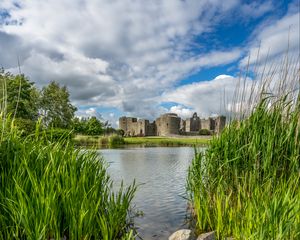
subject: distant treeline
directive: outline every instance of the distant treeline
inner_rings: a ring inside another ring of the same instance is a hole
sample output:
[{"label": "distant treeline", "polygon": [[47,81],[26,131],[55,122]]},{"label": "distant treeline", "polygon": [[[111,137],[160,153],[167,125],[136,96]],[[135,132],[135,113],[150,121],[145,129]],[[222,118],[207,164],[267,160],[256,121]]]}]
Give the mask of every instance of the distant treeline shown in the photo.
[{"label": "distant treeline", "polygon": [[40,121],[40,126],[46,130],[51,130],[52,133],[60,135],[65,132],[69,132],[78,133],[86,135],[97,135],[114,133],[117,131],[111,127],[108,122],[104,122],[101,118],[94,116],[87,118],[81,118],[75,117],[76,107],[70,103],[70,94],[66,86],[62,86],[54,80],[40,90],[36,86],[30,79],[23,74],[13,74],[2,69],[0,69],[0,100],[1,107],[4,111],[5,115],[13,119],[16,126],[26,135],[33,133],[35,130],[37,122]]}]

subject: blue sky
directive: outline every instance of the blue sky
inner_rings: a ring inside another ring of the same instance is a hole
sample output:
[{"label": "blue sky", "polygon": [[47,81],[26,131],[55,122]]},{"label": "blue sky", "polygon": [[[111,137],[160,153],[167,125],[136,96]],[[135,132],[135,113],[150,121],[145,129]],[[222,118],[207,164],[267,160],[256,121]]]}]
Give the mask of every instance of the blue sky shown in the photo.
[{"label": "blue sky", "polygon": [[299,57],[299,0],[289,1],[269,0],[265,1],[213,0],[158,0],[148,1],[118,0],[114,1],[62,0],[43,1],[35,0],[0,0],[0,65],[12,72],[17,72],[17,59],[20,59],[22,71],[41,87],[53,80],[67,86],[71,94],[72,101],[78,108],[77,116],[101,115],[115,126],[119,116],[124,115],[153,119],[164,112],[174,112],[183,117],[188,117],[196,110],[200,116],[206,117],[213,114],[223,114],[226,109],[219,106],[225,92],[229,102],[238,81],[239,72],[244,70],[250,54],[250,67],[255,61],[259,49],[262,62],[268,54],[270,62],[279,59],[285,53],[289,40],[290,54]]}]

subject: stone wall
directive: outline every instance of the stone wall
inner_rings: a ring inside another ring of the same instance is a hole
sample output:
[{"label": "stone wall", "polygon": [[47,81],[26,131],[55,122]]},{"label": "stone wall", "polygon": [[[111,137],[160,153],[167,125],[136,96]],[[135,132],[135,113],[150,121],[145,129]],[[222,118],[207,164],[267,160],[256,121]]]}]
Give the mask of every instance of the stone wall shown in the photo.
[{"label": "stone wall", "polygon": [[207,129],[213,131],[215,128],[215,123],[213,119],[211,118],[207,118],[209,119],[201,119],[201,129]]},{"label": "stone wall", "polygon": [[218,134],[223,130],[226,124],[226,117],[224,116],[218,116],[215,120],[215,132]]},{"label": "stone wall", "polygon": [[215,118],[201,119],[197,116],[197,113],[194,113],[192,117],[185,120],[183,120],[174,113],[168,113],[162,115],[158,118],[152,123],[149,122],[149,120],[141,119],[137,120],[137,118],[129,117],[123,117],[119,118],[119,125],[120,129],[124,130],[125,136],[164,136],[182,134],[187,135],[192,134],[194,135],[199,132],[200,129],[207,129],[213,132],[218,134],[222,131],[225,126],[226,122],[226,117],[222,116],[219,116]]},{"label": "stone wall", "polygon": [[155,136],[157,135],[156,122],[154,121],[153,123],[149,123],[147,127],[147,131],[146,134],[147,132],[146,136]]},{"label": "stone wall", "polygon": [[172,113],[168,113],[163,115],[162,115],[158,118],[156,120],[157,136],[166,136],[175,134],[179,134],[179,133],[181,118],[177,116],[177,114]]},{"label": "stone wall", "polygon": [[186,119],[185,124],[185,131],[188,132],[198,132],[201,128],[201,123],[200,119],[197,115],[197,113],[194,113],[192,117],[193,118],[190,118]]}]

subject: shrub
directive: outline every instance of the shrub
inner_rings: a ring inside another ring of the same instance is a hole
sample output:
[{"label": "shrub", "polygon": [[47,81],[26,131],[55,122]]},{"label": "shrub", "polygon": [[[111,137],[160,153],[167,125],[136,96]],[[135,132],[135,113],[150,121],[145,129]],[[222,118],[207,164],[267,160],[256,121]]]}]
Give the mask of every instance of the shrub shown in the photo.
[{"label": "shrub", "polygon": [[116,135],[111,135],[109,138],[109,146],[112,147],[122,145],[126,144],[125,143],[124,138],[122,136]]},{"label": "shrub", "polygon": [[199,131],[199,135],[211,135],[211,131],[207,129],[200,129]]},{"label": "shrub", "polygon": [[71,140],[73,137],[73,132],[69,130],[65,129],[56,128],[52,128],[50,129],[45,131],[46,136],[47,140],[52,141],[58,141],[63,139],[67,139]]}]

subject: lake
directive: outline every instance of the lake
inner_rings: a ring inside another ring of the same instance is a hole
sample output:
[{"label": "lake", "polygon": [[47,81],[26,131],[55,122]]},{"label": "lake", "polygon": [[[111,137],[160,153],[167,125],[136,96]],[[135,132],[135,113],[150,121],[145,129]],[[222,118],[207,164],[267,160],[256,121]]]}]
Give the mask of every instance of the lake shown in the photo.
[{"label": "lake", "polygon": [[185,195],[185,188],[187,172],[188,167],[194,155],[194,148],[190,147],[155,147],[151,148],[136,148],[114,149],[104,149],[99,151],[107,162],[109,162],[108,172],[117,186],[123,179],[125,184],[131,184],[135,178],[138,184],[143,184],[138,187],[133,203],[137,210],[143,211],[144,216],[135,218],[135,225],[138,229],[139,235],[144,239],[167,239],[170,234],[181,228],[186,228],[186,213],[187,201],[183,198]]}]

